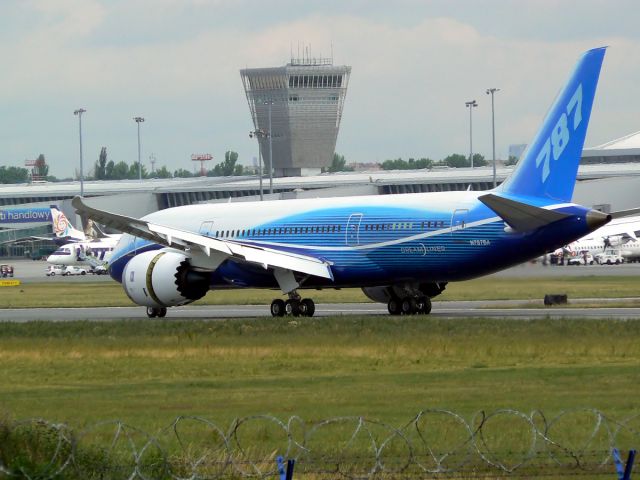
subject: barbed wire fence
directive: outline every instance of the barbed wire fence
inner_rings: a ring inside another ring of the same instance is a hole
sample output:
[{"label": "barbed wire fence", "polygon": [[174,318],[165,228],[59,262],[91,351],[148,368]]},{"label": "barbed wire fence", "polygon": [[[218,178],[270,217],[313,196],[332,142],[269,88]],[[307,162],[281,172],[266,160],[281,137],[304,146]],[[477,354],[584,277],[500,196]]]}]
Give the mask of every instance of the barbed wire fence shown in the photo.
[{"label": "barbed wire fence", "polygon": [[629,450],[640,442],[640,414],[617,421],[596,409],[580,409],[564,411],[549,419],[540,410],[529,413],[508,409],[477,413],[469,418],[448,410],[430,409],[420,412],[405,425],[395,426],[358,416],[338,417],[312,422],[294,416],[285,421],[270,415],[260,415],[238,418],[225,428],[203,417],[180,416],[170,425],[153,434],[117,420],[97,423],[75,431],[70,425],[38,419],[0,422],[0,478],[52,479],[57,478],[97,478],[197,480],[202,479],[245,478],[258,479],[278,476],[277,456],[295,461],[295,477],[359,479],[396,478],[566,478],[572,476],[613,478],[616,473],[613,449]]}]

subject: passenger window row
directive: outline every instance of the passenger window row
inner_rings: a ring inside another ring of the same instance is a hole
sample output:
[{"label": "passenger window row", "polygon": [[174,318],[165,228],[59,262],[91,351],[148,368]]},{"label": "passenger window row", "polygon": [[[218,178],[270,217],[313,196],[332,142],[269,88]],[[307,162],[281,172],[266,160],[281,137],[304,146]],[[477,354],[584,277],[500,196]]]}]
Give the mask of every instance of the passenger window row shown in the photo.
[{"label": "passenger window row", "polygon": [[[365,231],[377,231],[400,230],[414,230],[414,222],[401,222],[399,223],[386,223],[378,224],[380,223],[367,224],[363,227]],[[420,228],[423,230],[433,228],[444,228],[445,221],[422,221],[420,224]]]},{"label": "passenger window row", "polygon": [[[279,235],[298,235],[339,233],[343,231],[340,225],[322,225],[318,226],[280,227],[249,229],[220,230],[215,232],[215,238],[261,237]],[[415,227],[413,222],[402,222],[398,223],[381,223],[365,224],[363,227],[364,231],[381,231],[404,230],[411,230]],[[419,226],[423,230],[433,228],[444,228],[445,221],[422,221]]]},{"label": "passenger window row", "polygon": [[270,236],[277,235],[289,235],[312,234],[319,234],[338,233],[342,231],[341,225],[322,225],[320,226],[288,227],[258,228],[259,229],[245,229],[231,230],[215,231],[215,238],[258,237]]}]

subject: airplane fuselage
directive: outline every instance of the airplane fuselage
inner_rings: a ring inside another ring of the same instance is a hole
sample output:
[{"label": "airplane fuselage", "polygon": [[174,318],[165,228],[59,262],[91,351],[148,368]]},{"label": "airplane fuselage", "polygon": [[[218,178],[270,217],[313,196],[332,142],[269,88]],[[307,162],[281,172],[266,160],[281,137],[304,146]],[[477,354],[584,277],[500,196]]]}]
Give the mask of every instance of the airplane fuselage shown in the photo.
[{"label": "airplane fuselage", "polygon": [[71,243],[64,245],[47,257],[47,262],[51,264],[60,265],[90,265],[94,263],[104,263],[109,261],[112,253],[119,237],[116,239],[110,239],[79,242]]},{"label": "airplane fuselage", "polygon": [[[320,258],[332,264],[333,280],[313,277],[302,283],[301,288],[365,286],[385,285],[406,281],[441,282],[470,279],[522,262],[563,245],[589,232],[585,218],[587,209],[573,204],[542,204],[538,198],[538,205],[574,215],[568,219],[530,233],[516,233],[507,228],[504,221],[478,199],[480,192],[444,192],[436,193],[351,197],[320,199],[201,205],[175,208],[150,214],[144,219],[175,228],[231,242],[236,241]],[[211,288],[253,287],[276,288],[277,284],[272,273],[258,265],[234,262],[231,257],[211,273]],[[166,247],[124,234],[112,255],[110,271],[114,279],[122,282],[122,272],[128,260],[139,252]]]}]

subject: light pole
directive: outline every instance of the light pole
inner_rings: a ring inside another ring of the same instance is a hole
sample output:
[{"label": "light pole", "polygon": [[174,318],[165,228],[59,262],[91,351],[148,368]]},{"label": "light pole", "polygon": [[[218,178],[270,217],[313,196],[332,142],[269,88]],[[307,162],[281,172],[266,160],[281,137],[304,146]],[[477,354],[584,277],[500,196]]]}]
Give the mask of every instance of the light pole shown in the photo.
[{"label": "light pole", "polygon": [[465,102],[466,107],[470,108],[469,109],[470,115],[470,165],[472,169],[473,167],[473,157],[472,136],[472,112],[473,108],[477,107],[478,105],[475,99],[471,101]]},{"label": "light pole", "polygon": [[260,199],[262,202],[263,198],[263,183],[262,179],[263,173],[262,162],[262,158],[260,138],[264,138],[266,135],[264,131],[260,129],[258,129],[249,132],[249,137],[252,138],[255,136],[258,141],[259,153],[259,179]]},{"label": "light pole", "polygon": [[272,110],[273,100],[269,100],[264,102],[268,107],[268,127],[269,149],[269,184],[270,194],[273,194],[273,174],[272,151],[272,141],[273,135],[271,118],[272,120]]},{"label": "light pole", "polygon": [[496,176],[496,166],[495,143],[495,128],[494,105],[494,93],[501,90],[498,88],[490,88],[486,90],[486,94],[490,94],[491,96],[492,125],[492,143],[493,151],[492,149],[493,157],[493,188],[495,189],[497,185]]},{"label": "light pole", "polygon": [[74,115],[77,115],[79,119],[79,139],[80,161],[80,196],[82,197],[84,196],[83,179],[83,159],[82,136],[82,114],[86,112],[86,109],[81,108],[74,111]]},{"label": "light pole", "polygon": [[137,123],[137,127],[138,149],[138,162],[139,178],[140,182],[142,180],[141,169],[141,153],[140,132],[140,123],[145,121],[146,120],[142,117],[138,116],[133,118],[135,119],[133,120]]}]

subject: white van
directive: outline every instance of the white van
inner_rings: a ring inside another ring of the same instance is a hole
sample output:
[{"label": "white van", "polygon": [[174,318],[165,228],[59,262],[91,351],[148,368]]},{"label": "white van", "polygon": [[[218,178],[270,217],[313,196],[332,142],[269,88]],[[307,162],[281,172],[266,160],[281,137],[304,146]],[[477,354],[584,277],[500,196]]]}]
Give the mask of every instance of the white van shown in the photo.
[{"label": "white van", "polygon": [[613,249],[606,249],[605,251],[600,253],[596,254],[595,258],[598,263],[602,265],[602,264],[606,264],[610,265],[615,264],[620,264],[624,262],[624,258],[621,255],[619,250]]},{"label": "white van", "polygon": [[594,258],[592,254],[587,252],[581,252],[576,255],[568,258],[567,265],[594,265]]},{"label": "white van", "polygon": [[64,275],[63,274],[64,270],[64,266],[60,265],[49,265],[46,271],[46,276]]}]

